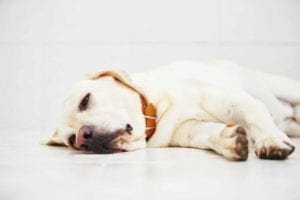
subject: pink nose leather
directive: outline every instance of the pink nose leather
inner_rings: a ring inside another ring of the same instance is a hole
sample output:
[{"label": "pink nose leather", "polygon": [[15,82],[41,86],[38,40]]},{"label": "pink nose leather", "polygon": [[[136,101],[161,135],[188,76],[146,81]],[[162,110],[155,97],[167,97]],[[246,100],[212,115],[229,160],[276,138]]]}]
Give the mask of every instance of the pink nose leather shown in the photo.
[{"label": "pink nose leather", "polygon": [[83,149],[86,147],[85,144],[87,139],[92,138],[93,136],[93,127],[89,126],[82,126],[78,132],[76,139],[76,144],[78,148]]}]

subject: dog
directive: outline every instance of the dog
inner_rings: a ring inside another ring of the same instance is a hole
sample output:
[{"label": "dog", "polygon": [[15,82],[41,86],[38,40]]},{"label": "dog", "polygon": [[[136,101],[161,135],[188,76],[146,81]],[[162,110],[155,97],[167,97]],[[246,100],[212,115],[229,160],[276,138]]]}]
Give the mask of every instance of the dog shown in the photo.
[{"label": "dog", "polygon": [[99,153],[112,153],[137,150],[149,147],[185,147],[211,150],[230,160],[241,161],[247,160],[251,143],[254,147],[256,155],[262,159],[270,159],[283,160],[293,153],[295,148],[288,136],[300,136],[300,82],[289,78],[256,71],[228,61],[211,61],[207,62],[189,61],[179,61],[147,72],[128,74],[119,70],[105,70],[88,75],[86,79],[80,81],[72,87],[64,103],[64,107],[60,123],[53,135],[47,142],[48,145],[62,145],[84,151]]}]

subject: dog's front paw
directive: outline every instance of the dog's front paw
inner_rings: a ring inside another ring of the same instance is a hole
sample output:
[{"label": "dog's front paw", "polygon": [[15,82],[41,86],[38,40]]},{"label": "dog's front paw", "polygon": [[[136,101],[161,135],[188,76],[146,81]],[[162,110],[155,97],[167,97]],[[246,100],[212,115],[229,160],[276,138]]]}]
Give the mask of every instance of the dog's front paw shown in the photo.
[{"label": "dog's front paw", "polygon": [[259,141],[256,141],[255,146],[255,152],[258,157],[262,159],[266,159],[281,160],[285,159],[294,152],[295,148],[295,146],[291,143],[290,139],[286,138],[285,139],[279,138],[273,138],[269,137],[271,138],[265,138]]},{"label": "dog's front paw", "polygon": [[221,143],[224,148],[222,151],[223,156],[231,160],[242,161],[247,160],[248,156],[248,141],[246,133],[246,130],[241,126],[237,125],[235,126],[226,128],[221,135]]}]

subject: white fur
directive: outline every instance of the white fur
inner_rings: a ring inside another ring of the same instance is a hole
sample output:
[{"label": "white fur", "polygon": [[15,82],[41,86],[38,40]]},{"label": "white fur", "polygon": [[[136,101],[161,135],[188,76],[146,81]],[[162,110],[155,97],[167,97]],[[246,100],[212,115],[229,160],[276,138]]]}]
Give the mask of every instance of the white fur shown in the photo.
[{"label": "white fur", "polygon": [[[300,83],[290,79],[244,68],[234,63],[225,61],[201,62],[182,61],[161,67],[149,72],[138,73],[130,75],[132,84],[142,90],[149,101],[157,107],[157,125],[156,132],[147,143],[147,147],[183,146],[214,150],[228,158],[235,159],[236,155],[227,149],[234,148],[236,126],[242,126],[248,132],[248,137],[254,140],[256,150],[258,154],[265,149],[269,150],[275,146],[280,149],[291,149],[291,142],[285,133],[295,136],[300,136]],[[81,126],[88,124],[96,125],[99,129],[108,129],[113,130],[121,127],[128,122],[132,123],[134,127],[133,138],[122,147],[128,150],[144,148],[146,144],[144,136],[145,125],[141,109],[141,103],[137,93],[108,77],[104,77],[97,80],[85,80],[76,85],[67,99],[61,127],[71,128],[75,134]],[[88,92],[92,92],[94,100],[91,105],[91,109],[80,114],[76,108],[83,95]],[[229,133],[231,140],[224,136],[225,132]],[[235,129],[228,127],[228,123],[234,125]]]}]

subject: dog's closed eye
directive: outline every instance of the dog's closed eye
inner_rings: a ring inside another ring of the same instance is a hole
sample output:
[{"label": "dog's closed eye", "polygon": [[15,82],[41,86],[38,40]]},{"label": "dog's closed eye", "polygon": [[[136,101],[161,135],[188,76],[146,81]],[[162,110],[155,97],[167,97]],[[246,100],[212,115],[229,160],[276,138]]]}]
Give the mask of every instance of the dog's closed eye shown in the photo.
[{"label": "dog's closed eye", "polygon": [[80,111],[83,111],[87,109],[88,107],[89,102],[91,94],[89,93],[87,93],[82,99],[80,102],[79,106],[78,107]]}]

